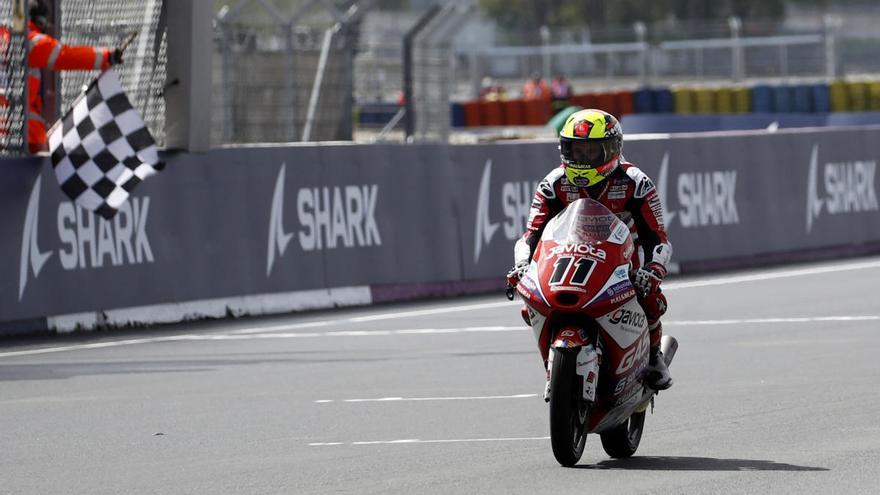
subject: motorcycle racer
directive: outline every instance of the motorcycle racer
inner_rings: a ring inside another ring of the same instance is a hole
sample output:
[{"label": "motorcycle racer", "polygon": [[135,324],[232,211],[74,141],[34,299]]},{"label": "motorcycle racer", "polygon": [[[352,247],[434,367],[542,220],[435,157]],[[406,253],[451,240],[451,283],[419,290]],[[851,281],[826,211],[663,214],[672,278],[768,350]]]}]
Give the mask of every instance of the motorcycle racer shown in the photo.
[{"label": "motorcycle racer", "polygon": [[660,350],[662,331],[661,317],[667,310],[667,301],[659,286],[667,272],[672,250],[665,231],[660,198],[654,184],[646,174],[621,155],[623,138],[621,126],[614,116],[602,110],[586,109],[574,113],[567,119],[559,135],[560,167],[551,170],[539,184],[532,202],[526,231],[514,247],[515,266],[508,275],[508,284],[515,286],[529,265],[544,228],[550,220],[570,203],[580,198],[590,198],[602,204],[614,213],[628,226],[637,248],[630,260],[635,271],[634,284],[648,321],[651,346],[649,364],[645,378],[648,386],[655,390],[666,390],[672,385],[672,380]]}]

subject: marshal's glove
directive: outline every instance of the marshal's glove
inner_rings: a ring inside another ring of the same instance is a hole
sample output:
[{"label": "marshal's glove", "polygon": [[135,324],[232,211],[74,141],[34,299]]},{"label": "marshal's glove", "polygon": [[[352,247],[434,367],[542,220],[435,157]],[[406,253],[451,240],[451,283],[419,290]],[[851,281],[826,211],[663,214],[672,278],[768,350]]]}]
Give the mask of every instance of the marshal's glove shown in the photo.
[{"label": "marshal's glove", "polygon": [[663,279],[666,275],[667,271],[665,267],[659,263],[655,262],[649,262],[646,266],[639,268],[634,277],[634,285],[639,294],[643,296],[653,293],[659,292],[659,287]]},{"label": "marshal's glove", "polygon": [[123,56],[124,48],[114,48],[109,51],[108,62],[110,66],[120,65],[123,61]]},{"label": "marshal's glove", "polygon": [[522,277],[529,266],[529,261],[520,261],[508,272],[507,277],[507,281],[508,285],[512,287],[516,287]]}]

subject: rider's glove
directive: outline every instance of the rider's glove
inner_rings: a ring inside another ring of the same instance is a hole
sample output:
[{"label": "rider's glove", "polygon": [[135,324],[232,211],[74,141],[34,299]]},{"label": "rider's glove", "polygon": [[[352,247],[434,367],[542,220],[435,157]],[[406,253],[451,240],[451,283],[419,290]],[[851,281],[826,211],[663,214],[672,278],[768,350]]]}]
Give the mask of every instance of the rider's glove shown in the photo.
[{"label": "rider's glove", "polygon": [[658,262],[649,262],[646,266],[639,268],[635,275],[634,285],[636,289],[642,296],[653,293],[659,292],[659,287],[667,272],[666,268]]},{"label": "rider's glove", "polygon": [[527,269],[529,265],[529,261],[520,261],[508,272],[507,277],[507,281],[508,285],[512,287],[516,287],[522,277]]}]

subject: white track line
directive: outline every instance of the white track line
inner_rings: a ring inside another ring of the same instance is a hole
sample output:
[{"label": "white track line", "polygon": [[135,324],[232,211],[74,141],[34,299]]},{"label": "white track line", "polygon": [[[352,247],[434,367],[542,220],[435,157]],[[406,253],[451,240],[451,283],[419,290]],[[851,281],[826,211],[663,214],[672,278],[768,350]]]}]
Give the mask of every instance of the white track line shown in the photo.
[{"label": "white track line", "polygon": [[366,445],[391,445],[414,444],[462,443],[508,442],[515,441],[545,441],[551,439],[548,435],[547,437],[521,437],[499,438],[479,438],[457,439],[440,439],[432,440],[410,439],[389,440],[367,441],[343,442],[317,442],[307,444],[310,446],[326,446],[355,445],[363,446]]},{"label": "white track line", "polygon": [[[530,327],[522,326],[498,326],[412,329],[365,331],[346,331],[285,333],[279,332],[256,334],[233,334],[225,333],[203,334],[187,334],[149,338],[134,339],[32,349],[18,351],[0,352],[0,358],[102,348],[116,347],[130,345],[180,341],[230,341],[276,339],[326,338],[349,337],[383,337],[399,335],[426,335],[494,332],[514,332],[531,331]],[[865,321],[873,321],[880,320],[880,315],[855,315],[849,316],[785,317],[740,319],[706,320],[664,320],[664,326],[702,326],[725,325],[798,323]]]},{"label": "white track line", "polygon": [[349,399],[339,400],[326,399],[313,401],[316,403],[330,403],[337,402],[354,403],[377,402],[393,402],[416,401],[451,401],[474,400],[491,400],[508,399],[531,398],[537,397],[537,394],[518,394],[514,395],[492,396],[457,396],[435,397],[412,397],[408,398],[400,397],[368,398]]},{"label": "white track line", "polygon": [[751,282],[793,277],[813,275],[845,271],[880,268],[880,261],[848,263],[826,266],[766,272],[757,274],[721,277],[702,280],[676,282],[671,281],[663,285],[663,290],[672,290],[711,286]]},{"label": "white track line", "polygon": [[[487,309],[512,306],[522,304],[518,299],[512,302],[505,301],[499,302],[442,307],[424,310],[382,313],[368,316],[310,322],[303,323],[246,328],[229,332],[233,334],[246,334],[293,330],[303,328],[359,323],[414,317],[425,316],[455,312]],[[776,279],[864,269],[880,268],[880,261],[869,261],[838,264],[808,268],[772,271],[758,274],[720,277],[690,281],[671,281],[663,285],[664,290],[670,291],[675,290],[752,282]]]}]

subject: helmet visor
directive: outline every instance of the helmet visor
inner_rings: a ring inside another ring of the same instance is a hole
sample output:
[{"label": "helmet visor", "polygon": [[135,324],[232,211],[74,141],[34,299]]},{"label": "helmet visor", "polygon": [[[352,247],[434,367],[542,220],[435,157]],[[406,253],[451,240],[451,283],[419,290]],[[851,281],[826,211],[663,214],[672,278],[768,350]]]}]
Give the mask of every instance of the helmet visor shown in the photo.
[{"label": "helmet visor", "polygon": [[577,164],[592,167],[597,167],[606,163],[614,153],[612,148],[613,144],[611,140],[607,139],[600,140],[563,140],[561,143],[561,149],[563,157],[571,164]]}]

